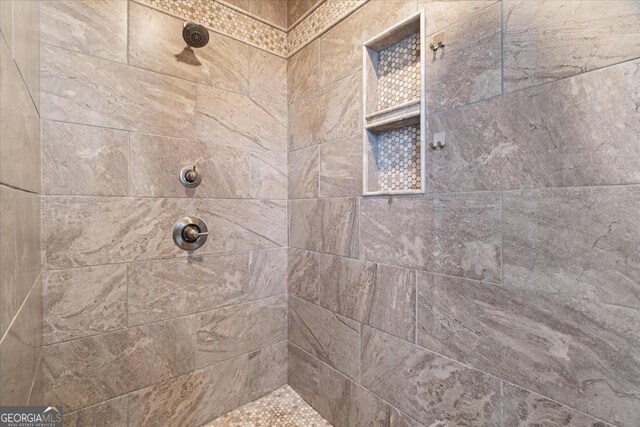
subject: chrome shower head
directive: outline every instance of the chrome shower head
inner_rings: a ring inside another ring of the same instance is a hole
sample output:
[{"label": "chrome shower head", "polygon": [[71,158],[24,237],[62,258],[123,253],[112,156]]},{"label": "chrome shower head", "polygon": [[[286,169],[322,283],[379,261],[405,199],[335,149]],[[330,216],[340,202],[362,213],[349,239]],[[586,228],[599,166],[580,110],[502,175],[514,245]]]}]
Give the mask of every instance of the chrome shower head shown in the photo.
[{"label": "chrome shower head", "polygon": [[194,22],[185,22],[182,34],[184,39],[188,46],[196,48],[200,48],[205,46],[209,40],[209,34],[206,28],[203,26]]}]

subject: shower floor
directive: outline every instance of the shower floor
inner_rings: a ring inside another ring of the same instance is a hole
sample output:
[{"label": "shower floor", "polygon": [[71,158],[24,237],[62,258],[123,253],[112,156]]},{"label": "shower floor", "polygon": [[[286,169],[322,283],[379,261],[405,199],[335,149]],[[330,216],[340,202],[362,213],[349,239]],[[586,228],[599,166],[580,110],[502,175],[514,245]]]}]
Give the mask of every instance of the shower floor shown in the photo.
[{"label": "shower floor", "polygon": [[332,427],[325,419],[309,405],[289,386],[285,385],[260,399],[240,407],[216,419],[202,427]]}]

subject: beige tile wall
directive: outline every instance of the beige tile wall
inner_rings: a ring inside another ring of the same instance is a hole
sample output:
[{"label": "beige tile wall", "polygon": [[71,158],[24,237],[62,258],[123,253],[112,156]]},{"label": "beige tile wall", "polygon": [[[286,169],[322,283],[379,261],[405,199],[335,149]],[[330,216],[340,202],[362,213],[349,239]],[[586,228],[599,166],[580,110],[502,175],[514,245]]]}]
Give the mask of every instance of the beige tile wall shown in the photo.
[{"label": "beige tile wall", "polygon": [[[640,257],[637,249],[640,244],[640,144],[640,36],[636,22],[640,16],[638,1],[518,1],[372,0],[288,59],[289,145],[289,385],[335,426],[420,426],[437,425],[510,426],[555,425],[590,426],[637,426],[640,422]],[[428,43],[435,33],[444,33],[445,49],[427,53],[427,142],[436,132],[446,132],[446,148],[427,152],[427,195],[361,198],[361,46],[364,41],[415,11],[424,9]]]},{"label": "beige tile wall", "polygon": [[43,338],[42,327],[42,290],[40,240],[40,194],[41,190],[40,163],[39,31],[38,27],[39,3],[6,0],[0,3],[0,289],[0,405],[39,405],[43,402],[41,359]]},{"label": "beige tile wall", "polygon": [[[92,425],[99,421],[118,426],[201,424],[286,383],[287,365],[286,274],[287,262],[287,141],[286,60],[213,32],[209,44],[201,49],[187,50],[181,36],[182,20],[135,2],[53,1],[42,2],[42,151],[44,192],[42,210],[44,356],[43,363],[44,400],[65,406],[65,422],[72,425]],[[190,255],[175,246],[170,235],[174,222],[186,215],[201,216],[208,224],[211,233],[204,247]],[[177,179],[181,167],[197,164],[203,173],[202,186],[186,190]],[[175,395],[176,386],[190,389],[190,393]]]}]

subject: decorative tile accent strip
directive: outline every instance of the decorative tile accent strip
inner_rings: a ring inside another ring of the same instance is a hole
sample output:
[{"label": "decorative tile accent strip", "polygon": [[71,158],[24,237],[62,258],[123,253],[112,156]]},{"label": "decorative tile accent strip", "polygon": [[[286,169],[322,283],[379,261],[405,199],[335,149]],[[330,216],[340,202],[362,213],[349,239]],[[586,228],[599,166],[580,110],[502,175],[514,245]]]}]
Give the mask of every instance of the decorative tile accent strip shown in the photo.
[{"label": "decorative tile accent strip", "polygon": [[319,36],[369,0],[326,0],[309,15],[295,26],[286,31],[262,21],[214,0],[134,0],[134,1],[168,13],[186,20],[191,20],[204,25],[213,31],[220,33],[286,58],[290,56]]},{"label": "decorative tile accent strip", "polygon": [[134,0],[139,3],[147,5],[185,19],[195,21],[206,26],[212,30],[271,52],[283,57],[287,57],[287,36],[286,32],[244,14],[223,4],[210,0]]},{"label": "decorative tile accent strip", "polygon": [[288,32],[287,38],[288,48],[288,54],[291,55],[304,46],[319,35],[323,33],[359,7],[369,0],[327,0],[311,14]]},{"label": "decorative tile accent strip", "polygon": [[286,385],[258,400],[236,409],[208,424],[203,427],[248,427],[267,426],[290,427],[332,427],[329,423],[325,420],[289,386]]},{"label": "decorative tile accent strip", "polygon": [[419,34],[414,34],[380,52],[378,72],[378,86],[377,109],[381,110],[420,98],[420,45]]},{"label": "decorative tile accent strip", "polygon": [[420,163],[420,130],[419,125],[413,125],[404,127],[381,133],[378,139],[378,152],[376,156],[379,170],[379,191],[385,191],[408,190],[420,189],[421,170]]}]

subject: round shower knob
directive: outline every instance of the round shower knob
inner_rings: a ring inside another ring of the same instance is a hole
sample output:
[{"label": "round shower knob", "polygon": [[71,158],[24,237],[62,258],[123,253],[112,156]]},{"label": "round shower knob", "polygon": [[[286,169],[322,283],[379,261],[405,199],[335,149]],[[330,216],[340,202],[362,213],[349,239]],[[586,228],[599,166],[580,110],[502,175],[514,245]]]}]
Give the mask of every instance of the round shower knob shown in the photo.
[{"label": "round shower knob", "polygon": [[183,186],[189,188],[197,187],[201,183],[202,179],[202,175],[196,166],[188,166],[181,169],[179,176],[180,181]]},{"label": "round shower knob", "polygon": [[173,239],[176,245],[181,249],[188,251],[192,251],[198,249],[206,242],[208,235],[208,227],[200,218],[194,217],[185,217],[176,222],[173,228]]}]

